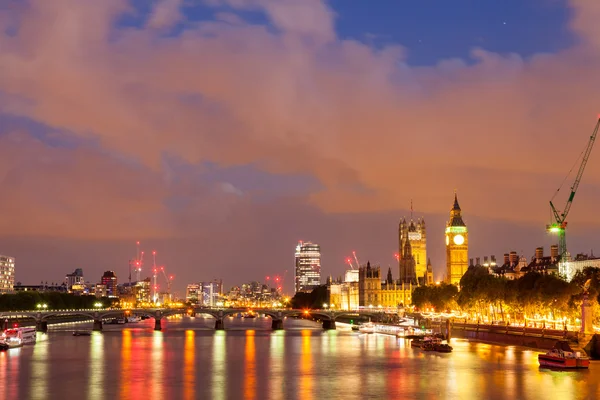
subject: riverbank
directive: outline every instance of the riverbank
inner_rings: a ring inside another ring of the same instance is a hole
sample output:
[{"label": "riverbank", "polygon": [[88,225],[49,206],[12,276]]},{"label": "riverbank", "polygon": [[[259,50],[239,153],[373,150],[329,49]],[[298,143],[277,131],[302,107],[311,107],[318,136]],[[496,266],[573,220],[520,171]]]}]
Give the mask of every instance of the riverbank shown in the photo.
[{"label": "riverbank", "polygon": [[487,325],[456,323],[449,324],[450,329],[447,333],[448,327],[442,328],[442,332],[451,337],[461,338],[485,343],[507,345],[514,345],[545,350],[551,349],[558,340],[564,340],[568,342],[572,348],[578,351],[585,352],[591,359],[600,359],[600,338],[596,335],[590,335],[584,336],[572,331],[537,328],[494,325]]}]

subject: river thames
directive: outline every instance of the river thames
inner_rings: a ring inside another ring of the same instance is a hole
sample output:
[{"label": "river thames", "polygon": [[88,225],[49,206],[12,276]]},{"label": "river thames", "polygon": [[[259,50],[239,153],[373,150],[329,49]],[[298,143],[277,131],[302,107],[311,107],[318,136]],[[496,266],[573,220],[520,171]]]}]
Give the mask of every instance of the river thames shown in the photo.
[{"label": "river thames", "polygon": [[409,341],[378,334],[360,334],[348,331],[323,331],[317,323],[300,320],[286,320],[284,331],[270,331],[270,319],[227,319],[225,331],[212,331],[214,319],[184,318],[164,321],[162,333],[153,331],[153,320],[118,326],[105,325],[104,332],[75,338],[70,333],[75,329],[91,328],[91,324],[75,324],[52,327],[47,334],[38,334],[38,343],[0,353],[0,392],[3,399],[284,399],[547,399],[554,398],[562,400],[600,398],[600,362],[592,362],[589,371],[558,372],[538,369],[536,350],[511,346],[499,346],[453,339],[454,352],[449,354],[431,353],[410,348]]}]

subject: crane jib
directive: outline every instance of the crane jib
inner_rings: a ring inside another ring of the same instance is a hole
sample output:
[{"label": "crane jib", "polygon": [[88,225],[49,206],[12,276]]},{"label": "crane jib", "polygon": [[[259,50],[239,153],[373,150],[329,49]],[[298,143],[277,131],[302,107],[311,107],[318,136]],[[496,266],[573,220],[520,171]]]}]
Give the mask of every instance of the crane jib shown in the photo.
[{"label": "crane jib", "polygon": [[[550,200],[550,204],[557,224],[552,224],[547,227],[549,232],[558,233],[559,239],[558,248],[562,265],[566,260],[565,258],[567,253],[565,232],[566,224],[566,219],[572,205],[574,197],[580,183],[591,152],[600,126],[600,118],[598,118],[597,123],[585,149],[579,169],[574,181],[570,194],[562,213],[558,212]],[[556,226],[560,224],[560,229]]]}]

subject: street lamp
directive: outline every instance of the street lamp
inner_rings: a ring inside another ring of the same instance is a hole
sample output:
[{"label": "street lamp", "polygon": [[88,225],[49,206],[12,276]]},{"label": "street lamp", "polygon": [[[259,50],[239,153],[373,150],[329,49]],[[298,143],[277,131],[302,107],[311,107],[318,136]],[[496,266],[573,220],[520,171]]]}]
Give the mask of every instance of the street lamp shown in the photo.
[{"label": "street lamp", "polygon": [[48,308],[47,304],[43,303],[45,304],[37,304],[37,308],[40,309],[46,309]]},{"label": "street lamp", "polygon": [[328,308],[328,304],[326,303],[324,303],[323,306],[324,309],[327,309]]},{"label": "street lamp", "polygon": [[102,308],[103,306],[104,305],[100,302],[96,302],[94,305],[95,308]]}]

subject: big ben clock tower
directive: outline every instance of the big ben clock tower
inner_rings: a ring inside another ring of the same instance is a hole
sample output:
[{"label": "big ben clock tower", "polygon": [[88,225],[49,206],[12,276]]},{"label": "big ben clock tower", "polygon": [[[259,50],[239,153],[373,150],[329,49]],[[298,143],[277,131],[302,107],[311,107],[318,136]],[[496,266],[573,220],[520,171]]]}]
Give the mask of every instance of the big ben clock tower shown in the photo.
[{"label": "big ben clock tower", "polygon": [[445,232],[446,250],[446,255],[447,275],[446,279],[448,283],[459,285],[461,279],[468,267],[468,231],[466,225],[463,220],[461,214],[461,210],[455,192],[455,199],[454,204],[450,212],[450,219],[447,224]]}]

